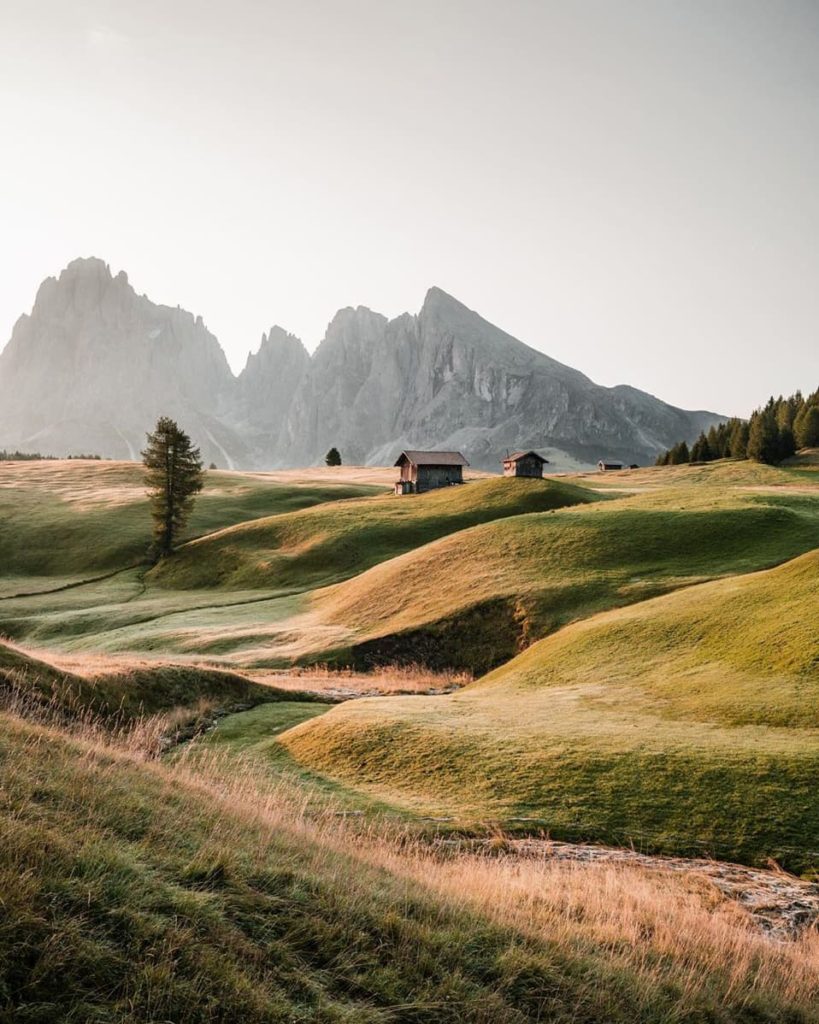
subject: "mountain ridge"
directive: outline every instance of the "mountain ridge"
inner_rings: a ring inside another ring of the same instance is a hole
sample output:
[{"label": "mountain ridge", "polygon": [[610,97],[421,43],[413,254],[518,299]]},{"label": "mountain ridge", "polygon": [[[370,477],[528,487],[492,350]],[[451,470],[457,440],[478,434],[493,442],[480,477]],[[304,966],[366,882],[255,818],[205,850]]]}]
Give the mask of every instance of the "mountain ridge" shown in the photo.
[{"label": "mountain ridge", "polygon": [[274,324],[237,375],[232,372],[220,344],[200,316],[138,296],[123,270],[114,276],[105,261],[93,257],[74,260],[56,277],[47,277],[39,287],[31,313],[20,316],[0,357],[0,446],[72,454],[91,450],[110,457],[136,458],[145,434],[160,413],[178,417],[201,447],[205,458],[227,468],[277,468],[319,462],[330,445],[339,447],[347,462],[390,462],[401,448],[461,447],[473,464],[495,469],[506,447],[534,447],[543,451],[557,470],[588,466],[604,456],[643,463],[682,437],[691,439],[723,416],[703,410],[683,411],[626,383],[607,388],[493,325],[437,285],[428,289],[419,313],[388,318],[364,305],[338,309],[312,356],[296,336]]}]

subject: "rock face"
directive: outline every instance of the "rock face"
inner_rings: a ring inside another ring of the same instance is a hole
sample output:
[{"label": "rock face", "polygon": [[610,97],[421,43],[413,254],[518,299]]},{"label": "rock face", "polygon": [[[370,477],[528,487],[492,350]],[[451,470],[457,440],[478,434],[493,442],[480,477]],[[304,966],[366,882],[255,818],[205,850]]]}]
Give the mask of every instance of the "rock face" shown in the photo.
[{"label": "rock face", "polygon": [[390,321],[362,307],[340,311],[331,324],[290,407],[273,461],[315,462],[333,444],[341,450],[346,461],[377,464],[392,461],[402,448],[461,449],[473,465],[496,470],[506,448],[540,448],[556,469],[594,464],[603,456],[644,464],[679,439],[692,437],[721,418],[714,413],[682,411],[628,386],[605,388],[503,332],[438,288],[431,289],[418,316],[406,314]]},{"label": "rock face", "polygon": [[258,353],[249,353],[245,367],[238,378],[236,390],[229,414],[230,419],[236,429],[251,447],[255,462],[262,465],[270,461],[274,440],[279,438],[286,422],[293,398],[310,371],[310,356],[301,341],[278,326],[273,326],[267,335],[263,333]]},{"label": "rock face", "polygon": [[75,260],[57,279],[49,278],[41,286],[31,315],[21,317],[0,359],[0,445],[57,454],[92,452],[111,457],[137,458],[146,432],[160,415],[175,416],[202,448],[204,458],[222,467],[271,468],[319,463],[330,446],[339,447],[345,462],[391,463],[403,447],[461,449],[473,465],[496,470],[506,448],[538,448],[551,460],[553,470],[587,466],[604,456],[644,464],[682,437],[690,440],[721,417],[709,412],[685,412],[628,386],[605,388],[498,329],[438,288],[430,289],[420,313],[390,320],[364,307],[339,310],[312,358],[297,338],[274,326],[235,379],[216,339],[191,313],[154,304],[134,292],[123,272],[114,277],[103,261]]},{"label": "rock face", "polygon": [[236,384],[220,345],[198,317],[179,309],[156,305],[134,291],[124,273],[113,276],[104,261],[83,258],[70,263],[57,279],[48,277],[40,287],[31,315],[20,317],[0,358],[0,446],[62,454],[97,453],[111,458],[138,459],[146,434],[161,414],[176,417],[201,448],[204,458],[223,467],[249,461],[247,445],[225,422],[219,412],[233,401]]}]

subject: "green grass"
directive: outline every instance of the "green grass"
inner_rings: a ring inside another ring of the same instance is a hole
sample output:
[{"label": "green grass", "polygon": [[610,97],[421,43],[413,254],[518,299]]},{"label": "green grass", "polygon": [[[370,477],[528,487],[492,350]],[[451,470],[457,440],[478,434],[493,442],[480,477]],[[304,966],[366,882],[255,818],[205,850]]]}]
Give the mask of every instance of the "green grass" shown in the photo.
[{"label": "green grass", "polygon": [[[190,529],[210,533],[152,574],[131,570],[81,586],[9,600],[8,593],[43,590],[120,569],[142,556],[146,519],[137,466],[58,463],[0,470],[1,632],[41,645],[37,654],[0,643],[0,909],[0,1023],[303,1024],[520,1024],[548,1020],[560,1024],[798,1024],[819,1019],[804,983],[784,981],[789,950],[725,928],[732,915],[702,916],[681,946],[673,944],[692,919],[656,911],[676,889],[651,889],[654,909],[643,919],[646,878],[589,877],[589,891],[578,900],[573,872],[517,890],[528,868],[502,862],[490,889],[484,864],[467,887],[460,860],[409,868],[406,853],[421,823],[390,847],[396,817],[453,816],[452,830],[495,823],[554,835],[763,863],[768,856],[805,873],[819,867],[819,620],[815,614],[819,546],[819,492],[809,463],[779,470],[738,463],[619,473],[606,500],[568,482],[491,480],[420,498],[346,500],[374,489],[274,484],[254,475],[212,473]],[[340,659],[500,667],[457,694],[353,700],[330,709],[244,679],[241,664],[316,659],[334,652]],[[163,761],[148,760],[139,736],[109,738],[110,722],[158,713],[174,723],[191,709],[252,704]],[[31,722],[19,718],[10,687],[39,701]],[[50,726],[42,704],[91,713],[103,724],[58,714]],[[94,661],[105,651],[147,651],[155,660]],[[63,672],[59,649],[90,653]],[[307,807],[328,814],[321,828],[302,817]],[[199,666],[206,656],[236,671]],[[550,900],[562,909],[541,919]]]},{"label": "green grass", "polygon": [[232,754],[246,754],[251,752],[267,760],[268,751],[281,752],[281,748],[275,739],[283,732],[328,711],[328,705],[317,702],[293,702],[283,701],[272,704],[265,704],[246,711],[228,716],[220,721],[215,728],[199,746],[209,752],[216,750],[228,751]]},{"label": "green grass", "polygon": [[19,649],[0,643],[0,692],[12,688],[17,692],[31,697],[41,704],[72,712],[88,711],[105,719],[113,716],[122,721],[205,704],[214,707],[230,707],[282,700],[291,703],[299,699],[299,695],[253,682],[235,673],[189,665],[140,663],[90,672],[67,671]]},{"label": "green grass", "polygon": [[[69,461],[5,463],[0,467],[0,563],[3,567],[3,591],[7,594],[44,589],[42,577],[50,577],[53,586],[144,562],[150,539],[150,519],[144,491],[142,467],[134,463]],[[381,488],[332,484],[284,484],[268,481],[263,475],[209,471],[186,535],[196,536],[249,519],[306,508],[323,502],[377,493]]]},{"label": "green grass", "polygon": [[286,515],[279,515],[237,525],[188,544],[150,573],[149,581],[160,586],[187,589],[198,587],[252,589],[311,589],[344,579],[372,566],[441,537],[482,523],[530,512],[538,512],[600,500],[590,491],[571,484],[553,481],[496,478],[472,482],[423,495],[398,498],[390,495],[372,499],[329,504]]},{"label": "green grass", "polygon": [[662,951],[636,953],[628,941],[585,934],[580,923],[562,926],[559,940],[495,922],[457,899],[447,900],[420,882],[366,862],[352,842],[348,850],[282,814],[262,814],[209,779],[142,762],[117,751],[2,715],[0,734],[3,798],[0,804],[0,898],[5,926],[0,928],[0,1020],[16,1024],[157,1024],[160,1020],[181,1024],[397,1024],[524,1024],[547,1020],[559,1024],[647,1024],[707,1020],[715,1024],[803,1024],[817,1019],[807,991],[761,991],[748,965],[737,975],[717,961],[692,987],[688,964]]},{"label": "green grass", "polygon": [[520,648],[570,622],[611,607],[633,603],[693,582],[770,567],[815,547],[819,541],[819,488],[807,493],[769,492],[690,484],[549,513],[521,515],[463,531],[378,566],[345,583],[316,595],[310,624],[319,642],[306,638],[305,651],[322,660],[328,653],[317,626],[336,627],[344,637],[336,657],[363,665],[407,660],[483,672],[514,656]]},{"label": "green grass", "polygon": [[811,553],[767,572],[713,582],[585,620],[533,645],[517,658],[462,691],[447,697],[386,698],[348,703],[280,738],[298,762],[385,799],[418,809],[457,814],[463,820],[532,818],[555,835],[683,853],[705,852],[729,859],[763,863],[770,856],[800,872],[819,869],[819,618],[815,614],[819,553]]},{"label": "green grass", "polygon": [[[819,535],[819,488],[793,487],[784,471],[738,463],[684,468],[700,482],[684,481],[683,472],[669,471],[670,484],[603,501],[567,504],[589,496],[563,483],[493,479],[406,501],[390,497],[332,503],[227,529],[185,546],[168,564],[144,577],[131,573],[75,590],[0,603],[0,631],[20,641],[86,650],[163,652],[180,656],[205,654],[241,665],[285,665],[294,661],[334,660],[361,666],[404,661],[482,672],[506,661],[528,644],[577,619],[714,577],[747,572],[777,564],[816,546]],[[641,470],[632,476],[667,483],[665,471]],[[533,505],[563,505],[540,513],[527,511]],[[326,589],[314,588],[355,573],[350,579]],[[492,519],[470,529],[475,518]]]},{"label": "green grass", "polygon": [[427,495],[403,499],[391,497],[334,502],[297,512],[251,521],[207,536],[182,547],[172,558],[147,574],[130,572],[86,587],[0,602],[0,631],[19,641],[81,649],[157,651],[176,654],[203,653],[218,655],[260,649],[255,661],[266,660],[265,648],[279,624],[304,610],[306,601],[296,594],[348,576],[372,564],[447,533],[456,532],[472,524],[527,512],[598,500],[589,491],[559,482],[496,479],[476,482]]}]

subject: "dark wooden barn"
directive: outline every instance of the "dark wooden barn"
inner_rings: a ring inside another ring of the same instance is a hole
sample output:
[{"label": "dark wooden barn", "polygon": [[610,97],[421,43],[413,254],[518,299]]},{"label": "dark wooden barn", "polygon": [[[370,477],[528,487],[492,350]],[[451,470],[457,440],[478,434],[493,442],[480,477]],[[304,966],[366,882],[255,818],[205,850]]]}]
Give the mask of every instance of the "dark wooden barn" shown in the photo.
[{"label": "dark wooden barn", "polygon": [[400,478],[395,485],[395,494],[422,493],[435,489],[463,483],[463,467],[470,465],[460,452],[448,451],[425,451],[410,450],[402,452],[394,465],[400,468]]},{"label": "dark wooden barn", "polygon": [[530,451],[517,451],[508,455],[502,460],[504,475],[531,478],[540,478],[543,474],[543,467],[549,461],[531,449]]},{"label": "dark wooden barn", "polygon": [[598,469],[600,472],[619,471],[623,469],[624,465],[621,461],[609,459],[601,459],[598,463]]}]

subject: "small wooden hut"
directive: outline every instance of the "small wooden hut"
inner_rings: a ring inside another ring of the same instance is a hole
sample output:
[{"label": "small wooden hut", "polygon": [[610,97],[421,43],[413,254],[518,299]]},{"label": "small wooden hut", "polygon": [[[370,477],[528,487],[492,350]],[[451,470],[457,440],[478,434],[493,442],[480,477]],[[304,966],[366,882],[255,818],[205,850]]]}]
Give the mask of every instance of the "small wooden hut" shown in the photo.
[{"label": "small wooden hut", "polygon": [[517,451],[507,455],[502,461],[504,476],[511,476],[533,478],[541,478],[543,474],[543,466],[549,463],[546,459],[533,450],[527,451]]},{"label": "small wooden hut", "polygon": [[450,451],[427,451],[407,450],[402,452],[394,465],[400,468],[400,478],[395,485],[395,494],[423,493],[435,489],[463,483],[463,467],[470,465],[460,452]]},{"label": "small wooden hut", "polygon": [[603,459],[598,462],[598,470],[601,472],[624,470],[624,464],[620,461],[608,459]]}]

